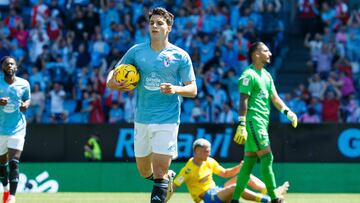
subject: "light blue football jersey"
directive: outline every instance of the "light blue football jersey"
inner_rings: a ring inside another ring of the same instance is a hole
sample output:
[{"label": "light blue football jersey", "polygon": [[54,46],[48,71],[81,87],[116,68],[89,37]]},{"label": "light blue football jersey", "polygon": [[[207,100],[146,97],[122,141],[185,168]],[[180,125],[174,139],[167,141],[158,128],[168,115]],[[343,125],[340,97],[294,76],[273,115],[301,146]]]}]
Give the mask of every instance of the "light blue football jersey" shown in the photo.
[{"label": "light blue football jersey", "polygon": [[172,95],[165,95],[160,92],[160,83],[170,83],[177,86],[181,86],[186,82],[195,81],[195,76],[190,56],[182,49],[172,44],[158,52],[152,49],[149,42],[135,45],[127,51],[127,52],[115,67],[121,64],[131,64],[136,67],[140,74],[140,80],[136,89],[136,97],[135,122],[147,124],[179,123],[180,121],[181,104],[182,100],[181,96],[176,94]]},{"label": "light blue football jersey", "polygon": [[4,106],[0,106],[0,135],[3,136],[3,135],[10,136],[19,134],[24,135],[26,134],[26,121],[25,116],[19,109],[21,102],[28,100],[31,96],[31,92],[29,82],[19,77],[15,77],[14,83],[10,85],[3,79],[5,78],[0,78],[0,97],[9,97],[8,104]]}]

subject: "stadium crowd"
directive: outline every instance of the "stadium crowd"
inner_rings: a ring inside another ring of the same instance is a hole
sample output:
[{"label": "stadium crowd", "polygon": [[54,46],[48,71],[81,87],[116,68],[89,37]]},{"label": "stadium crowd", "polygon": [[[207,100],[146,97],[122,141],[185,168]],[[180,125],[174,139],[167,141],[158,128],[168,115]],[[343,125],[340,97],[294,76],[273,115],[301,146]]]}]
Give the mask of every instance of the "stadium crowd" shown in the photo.
[{"label": "stadium crowd", "polygon": [[[309,60],[307,63],[311,76],[306,83],[299,84],[298,88],[291,93],[284,94],[284,97],[288,104],[297,114],[300,118],[300,122],[308,123],[331,122],[345,122],[349,123],[360,122],[359,92],[360,82],[360,72],[359,68],[360,58],[360,50],[357,48],[360,44],[360,12],[359,1],[355,7],[351,4],[357,1],[335,0],[337,1],[313,1],[299,0],[298,9],[304,37],[304,46],[309,49]],[[281,116],[281,121],[288,122],[287,119]]]},{"label": "stadium crowd", "polygon": [[[176,15],[170,41],[188,52],[192,59],[197,78],[198,94],[197,99],[184,99],[181,122],[198,122],[233,123],[237,121],[237,114],[239,95],[237,84],[238,78],[249,62],[247,54],[250,43],[260,39],[268,44],[275,58],[281,59],[281,48],[284,37],[284,18],[281,0],[183,0],[166,0],[162,1],[142,0],[27,0],[0,1],[0,57],[11,54],[18,60],[20,68],[19,76],[28,79],[32,88],[32,103],[27,115],[29,122],[45,123],[56,122],[72,123],[133,122],[134,100],[134,92],[118,92],[106,88],[106,75],[116,62],[133,44],[148,41],[147,16],[149,9],[161,5]],[[309,47],[311,59],[308,64],[314,74],[307,83],[302,84],[293,92],[283,94],[289,106],[299,115],[302,122],[340,121],[349,122],[360,122],[360,109],[356,92],[359,86],[359,72],[360,52],[356,49],[360,43],[360,11],[352,9],[342,0],[332,1],[298,0],[298,10],[305,38],[304,46]],[[313,19],[322,19],[314,23],[309,23]],[[318,25],[324,28],[317,31]],[[281,122],[287,120],[280,117]]]}]

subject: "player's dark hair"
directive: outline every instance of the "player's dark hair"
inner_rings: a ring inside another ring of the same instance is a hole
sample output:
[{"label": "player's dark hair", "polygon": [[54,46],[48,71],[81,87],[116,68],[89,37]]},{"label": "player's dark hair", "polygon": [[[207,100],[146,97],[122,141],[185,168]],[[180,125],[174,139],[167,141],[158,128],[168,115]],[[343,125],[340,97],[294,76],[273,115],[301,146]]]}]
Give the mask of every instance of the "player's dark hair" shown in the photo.
[{"label": "player's dark hair", "polygon": [[249,54],[248,58],[249,58],[251,62],[253,62],[252,57],[253,53],[262,45],[264,45],[264,43],[262,42],[255,42],[251,44],[249,50]]},{"label": "player's dark hair", "polygon": [[1,66],[5,60],[10,58],[14,59],[16,63],[17,63],[15,58],[11,56],[5,56],[1,58],[0,61]]},{"label": "player's dark hair", "polygon": [[149,21],[153,15],[159,15],[165,18],[166,22],[168,26],[172,26],[174,21],[174,15],[168,11],[164,8],[160,7],[159,7],[152,9],[149,13]]}]

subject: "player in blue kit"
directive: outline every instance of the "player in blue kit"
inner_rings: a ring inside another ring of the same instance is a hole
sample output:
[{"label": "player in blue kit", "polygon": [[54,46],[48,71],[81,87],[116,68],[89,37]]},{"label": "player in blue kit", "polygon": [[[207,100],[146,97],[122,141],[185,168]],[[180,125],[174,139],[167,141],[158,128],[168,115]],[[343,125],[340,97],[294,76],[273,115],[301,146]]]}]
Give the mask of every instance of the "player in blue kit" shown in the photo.
[{"label": "player in blue kit", "polygon": [[[26,121],[24,113],[30,104],[30,96],[31,94],[29,82],[19,77],[15,76],[17,69],[17,64],[15,58],[9,56],[5,56],[0,60],[4,77],[0,79],[0,179],[4,187],[4,191],[3,202],[10,203],[15,203],[15,195],[19,179],[19,160],[23,149],[26,131]],[[9,173],[8,169],[9,166]]]},{"label": "player in blue kit", "polygon": [[[151,203],[166,202],[172,190],[171,183],[173,174],[167,173],[172,159],[177,158],[177,138],[180,120],[181,103],[182,97],[195,97],[197,93],[197,87],[195,81],[195,76],[191,60],[188,53],[168,41],[168,36],[171,31],[174,19],[174,15],[163,8],[155,8],[149,14],[149,22],[150,42],[134,45],[115,66],[122,64],[131,64],[135,66],[140,74],[140,80],[137,87],[136,96],[134,146],[137,166],[141,176],[154,182],[151,197]],[[112,69],[107,78],[107,86],[112,89],[122,91],[128,91],[125,84],[117,82],[113,76],[116,74]]]}]

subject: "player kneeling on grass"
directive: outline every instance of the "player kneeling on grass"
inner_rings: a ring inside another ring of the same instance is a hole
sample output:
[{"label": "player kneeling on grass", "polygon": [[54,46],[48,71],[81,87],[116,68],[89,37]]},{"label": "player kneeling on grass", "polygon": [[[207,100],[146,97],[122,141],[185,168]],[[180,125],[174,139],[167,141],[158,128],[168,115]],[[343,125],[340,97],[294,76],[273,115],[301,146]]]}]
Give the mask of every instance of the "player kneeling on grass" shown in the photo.
[{"label": "player kneeling on grass", "polygon": [[[211,146],[210,142],[202,138],[200,138],[193,143],[194,157],[190,158],[189,160],[176,177],[173,186],[174,191],[185,182],[186,185],[195,203],[203,201],[206,203],[225,203],[230,202],[236,185],[236,176],[240,170],[242,163],[239,164],[231,168],[224,168],[214,159],[210,157]],[[244,199],[259,202],[270,202],[270,197],[266,195],[266,188],[263,182],[252,174],[248,186],[254,190],[259,191],[258,193],[246,189],[242,196]],[[217,186],[213,179],[213,174],[226,178],[231,178],[221,187]],[[289,186],[288,182],[285,182],[282,186],[276,189],[279,196],[284,196]]]},{"label": "player kneeling on grass", "polygon": [[0,78],[0,87],[1,91],[0,96],[0,168],[0,180],[4,188],[3,203],[15,203],[15,195],[19,179],[19,161],[25,140],[26,128],[26,121],[24,113],[30,104],[30,96],[31,92],[29,83],[24,79],[15,76],[17,69],[17,64],[14,57],[8,56],[4,56],[0,61],[3,73],[3,78]]}]

